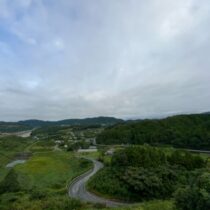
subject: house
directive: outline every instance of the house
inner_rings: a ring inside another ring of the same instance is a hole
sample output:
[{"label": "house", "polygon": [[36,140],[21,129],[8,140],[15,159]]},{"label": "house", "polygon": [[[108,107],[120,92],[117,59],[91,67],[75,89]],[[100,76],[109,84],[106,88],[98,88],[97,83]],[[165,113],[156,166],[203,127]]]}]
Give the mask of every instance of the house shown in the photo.
[{"label": "house", "polygon": [[55,143],[58,144],[63,144],[65,142],[62,140],[56,140]]},{"label": "house", "polygon": [[112,156],[114,153],[114,149],[113,148],[108,150],[105,152],[105,155]]}]

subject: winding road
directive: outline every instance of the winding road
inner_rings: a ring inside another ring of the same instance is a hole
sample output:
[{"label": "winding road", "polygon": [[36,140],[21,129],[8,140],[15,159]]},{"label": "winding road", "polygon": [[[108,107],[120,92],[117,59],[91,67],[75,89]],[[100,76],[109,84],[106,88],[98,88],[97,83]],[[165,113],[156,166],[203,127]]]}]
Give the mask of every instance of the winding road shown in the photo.
[{"label": "winding road", "polygon": [[103,164],[100,162],[96,160],[92,159],[87,159],[93,162],[94,166],[94,168],[93,169],[78,177],[70,184],[69,191],[69,196],[75,198],[88,202],[105,204],[108,207],[114,207],[127,205],[124,203],[122,203],[106,199],[98,196],[87,191],[85,186],[88,180],[98,171],[102,168],[103,168]]}]

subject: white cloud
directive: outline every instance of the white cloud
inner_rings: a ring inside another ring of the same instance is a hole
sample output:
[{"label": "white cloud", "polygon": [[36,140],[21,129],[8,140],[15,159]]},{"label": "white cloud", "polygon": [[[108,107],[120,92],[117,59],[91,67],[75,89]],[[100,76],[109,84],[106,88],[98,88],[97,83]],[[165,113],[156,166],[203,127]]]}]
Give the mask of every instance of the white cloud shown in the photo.
[{"label": "white cloud", "polygon": [[64,43],[62,39],[60,38],[58,38],[54,40],[53,43],[55,47],[59,50],[63,50],[64,48]]}]

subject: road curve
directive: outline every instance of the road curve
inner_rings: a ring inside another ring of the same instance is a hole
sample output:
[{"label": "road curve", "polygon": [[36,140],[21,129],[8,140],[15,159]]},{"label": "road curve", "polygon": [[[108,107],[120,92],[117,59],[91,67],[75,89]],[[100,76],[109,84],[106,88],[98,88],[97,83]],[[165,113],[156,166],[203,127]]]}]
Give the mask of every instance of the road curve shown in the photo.
[{"label": "road curve", "polygon": [[87,191],[85,186],[88,180],[98,171],[102,168],[103,168],[103,164],[100,162],[96,160],[91,159],[87,159],[93,162],[94,166],[94,168],[93,169],[78,177],[70,184],[69,191],[69,196],[75,198],[88,202],[105,204],[108,207],[114,207],[126,205],[125,203],[122,203],[106,199],[98,196]]}]

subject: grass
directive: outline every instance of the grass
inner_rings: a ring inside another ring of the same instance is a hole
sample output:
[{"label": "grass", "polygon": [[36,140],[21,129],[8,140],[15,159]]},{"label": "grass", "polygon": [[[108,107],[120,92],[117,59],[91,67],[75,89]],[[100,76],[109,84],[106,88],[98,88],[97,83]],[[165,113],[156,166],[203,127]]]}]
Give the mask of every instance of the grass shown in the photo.
[{"label": "grass", "polygon": [[[51,210],[68,209],[69,204],[74,210],[82,208],[73,208],[73,206],[85,206],[84,209],[86,209],[86,204],[82,205],[79,201],[75,201],[69,198],[67,194],[70,181],[74,178],[88,170],[92,167],[92,163],[89,161],[75,157],[74,153],[69,153],[61,151],[54,152],[37,153],[32,157],[26,163],[21,165],[17,165],[14,167],[15,171],[18,175],[18,180],[21,187],[21,191],[17,193],[6,193],[0,196],[0,209],[11,210],[9,209],[20,210],[34,210],[47,209]],[[45,196],[42,198],[37,198],[37,196]]]},{"label": "grass", "polygon": [[[169,200],[162,201],[160,200],[156,200],[152,201],[146,202],[143,203],[129,206],[113,208],[109,208],[109,210],[176,210],[176,209],[173,204],[173,201]],[[96,207],[97,208],[90,208],[84,210],[96,210],[100,209]],[[100,208],[101,209],[108,209],[106,208]],[[97,205],[98,204],[94,205],[97,206]]]},{"label": "grass", "polygon": [[76,156],[82,158],[80,157],[85,157],[89,158],[98,159],[100,155],[100,152],[98,151],[96,152],[88,152],[76,153]]},{"label": "grass", "polygon": [[19,176],[19,179],[22,187],[28,189],[35,187],[40,188],[38,189],[45,190],[51,192],[58,192],[62,190],[66,192],[66,188],[67,182],[86,171],[93,166],[91,163],[85,160],[79,159],[75,157],[71,154],[66,152],[51,152],[47,153],[43,153],[37,154],[24,164],[15,166],[15,169]]},{"label": "grass", "polygon": [[4,137],[0,137],[0,181],[4,178],[7,173],[8,173],[9,169],[5,168],[8,163],[12,161],[17,153],[19,153],[23,152],[25,148],[33,142],[34,141],[29,138],[23,138],[15,136],[8,136]]}]

